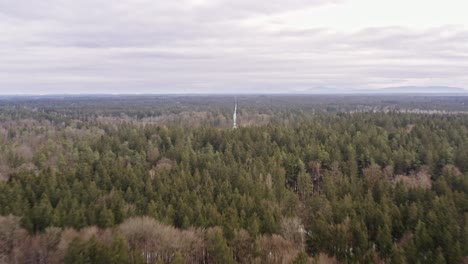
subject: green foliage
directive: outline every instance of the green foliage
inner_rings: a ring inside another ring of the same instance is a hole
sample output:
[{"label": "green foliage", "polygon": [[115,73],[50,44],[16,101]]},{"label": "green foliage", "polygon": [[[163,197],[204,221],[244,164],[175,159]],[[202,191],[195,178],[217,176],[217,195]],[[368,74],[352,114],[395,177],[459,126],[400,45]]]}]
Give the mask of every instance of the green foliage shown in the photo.
[{"label": "green foliage", "polygon": [[174,258],[171,263],[174,264],[185,264],[185,259],[182,253],[178,251],[177,251],[174,257]]},{"label": "green foliage", "polygon": [[301,251],[296,257],[293,261],[292,264],[306,264],[310,263],[309,258],[309,256],[303,251]]},{"label": "green foliage", "polygon": [[110,250],[110,255],[111,263],[131,264],[132,263],[132,255],[128,244],[126,240],[123,236],[122,234],[118,233],[114,236],[113,241]]},{"label": "green foliage", "polygon": [[208,252],[211,263],[227,263],[225,264],[235,263],[233,257],[232,253],[230,248],[228,247],[227,242],[224,238],[222,232],[221,232],[214,230],[214,232],[209,236],[208,247]]},{"label": "green foliage", "polygon": [[[397,263],[416,263],[422,259],[429,263],[459,263],[468,253],[468,219],[466,215],[466,202],[468,198],[468,137],[465,114],[434,115],[398,113],[345,113],[367,105],[380,109],[394,105],[374,98],[364,99],[351,98],[341,106],[333,105],[328,108],[339,113],[325,113],[330,100],[290,98],[283,103],[282,98],[258,99],[258,105],[244,108],[239,120],[256,120],[258,126],[242,126],[238,129],[219,129],[230,125],[231,111],[224,98],[198,102],[183,97],[176,99],[148,99],[112,101],[94,99],[58,100],[51,104],[40,101],[8,103],[0,102],[0,177],[7,175],[7,180],[0,179],[0,214],[21,216],[22,226],[32,233],[39,233],[51,226],[81,228],[94,225],[111,229],[131,217],[146,215],[179,229],[221,227],[224,235],[217,233],[210,238],[209,255],[221,263],[233,262],[233,247],[235,259],[241,259],[238,252],[248,252],[262,235],[279,233],[281,218],[300,217],[308,255],[324,253],[336,257],[338,261],[359,263],[376,262],[380,259]],[[105,245],[96,239],[72,241],[66,255],[65,263],[113,262],[134,263],[142,255],[128,246],[120,235],[116,235],[111,245]],[[445,100],[460,102],[467,99],[441,98],[430,102],[444,109],[457,108]],[[396,98],[396,102],[409,107],[431,98]],[[250,239],[239,240],[238,230],[245,230]],[[179,252],[174,261],[191,257],[185,252]],[[249,247],[240,247],[239,241],[249,242]],[[427,104],[419,104],[420,109],[428,109]]]},{"label": "green foliage", "polygon": [[66,253],[64,263],[67,264],[86,264],[111,263],[112,259],[108,248],[97,241],[95,236],[87,241],[83,242],[78,238],[74,239],[71,244],[70,244]]},{"label": "green foliage", "polygon": [[65,264],[84,264],[86,260],[85,251],[85,249],[82,243],[79,238],[75,238],[68,246],[64,261]]}]

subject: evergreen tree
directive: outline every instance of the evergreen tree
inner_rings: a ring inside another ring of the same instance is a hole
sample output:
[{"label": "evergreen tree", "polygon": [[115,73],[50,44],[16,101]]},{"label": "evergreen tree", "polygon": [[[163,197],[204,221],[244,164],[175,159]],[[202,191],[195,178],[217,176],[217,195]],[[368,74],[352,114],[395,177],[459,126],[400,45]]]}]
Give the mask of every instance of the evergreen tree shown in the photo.
[{"label": "evergreen tree", "polygon": [[118,233],[114,235],[113,240],[111,247],[110,252],[111,263],[115,263],[128,264],[132,263],[131,258],[131,252],[129,246],[127,242],[121,233]]},{"label": "evergreen tree", "polygon": [[224,263],[228,264],[230,263],[234,263],[233,256],[231,251],[227,244],[227,243],[222,234],[222,232],[218,231],[215,230],[210,236],[209,238],[208,251],[209,256],[212,263]]}]

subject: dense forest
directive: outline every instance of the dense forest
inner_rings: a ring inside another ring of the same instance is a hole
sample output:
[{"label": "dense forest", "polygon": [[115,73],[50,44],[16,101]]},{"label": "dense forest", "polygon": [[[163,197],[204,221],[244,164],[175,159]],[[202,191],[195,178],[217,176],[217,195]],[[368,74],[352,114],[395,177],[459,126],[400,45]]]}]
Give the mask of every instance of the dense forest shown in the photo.
[{"label": "dense forest", "polygon": [[36,97],[0,98],[0,263],[463,263],[468,261],[468,97],[414,96],[237,96],[239,129],[232,129],[234,96],[154,96]]}]

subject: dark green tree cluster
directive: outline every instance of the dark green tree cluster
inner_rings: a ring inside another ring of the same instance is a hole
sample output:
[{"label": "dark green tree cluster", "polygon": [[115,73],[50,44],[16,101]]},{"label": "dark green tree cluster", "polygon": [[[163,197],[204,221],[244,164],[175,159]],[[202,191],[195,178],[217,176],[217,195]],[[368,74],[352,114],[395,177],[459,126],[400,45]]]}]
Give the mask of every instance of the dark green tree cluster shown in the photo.
[{"label": "dark green tree cluster", "polygon": [[64,258],[64,263],[66,264],[107,263],[132,264],[145,263],[143,259],[139,253],[131,251],[127,242],[121,234],[116,234],[113,239],[111,246],[109,247],[97,240],[95,236],[87,241],[83,241],[79,238],[75,238],[69,245]]}]

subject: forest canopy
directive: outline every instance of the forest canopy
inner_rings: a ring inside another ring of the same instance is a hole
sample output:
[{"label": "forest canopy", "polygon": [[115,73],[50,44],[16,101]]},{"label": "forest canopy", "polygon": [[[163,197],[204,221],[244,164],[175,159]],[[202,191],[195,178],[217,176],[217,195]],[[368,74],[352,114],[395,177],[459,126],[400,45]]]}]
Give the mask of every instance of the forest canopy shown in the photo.
[{"label": "forest canopy", "polygon": [[234,98],[219,96],[88,97],[0,98],[0,263],[310,263],[378,263],[461,263],[468,258],[468,97],[381,96],[278,96],[239,96],[238,129],[232,129]]}]

